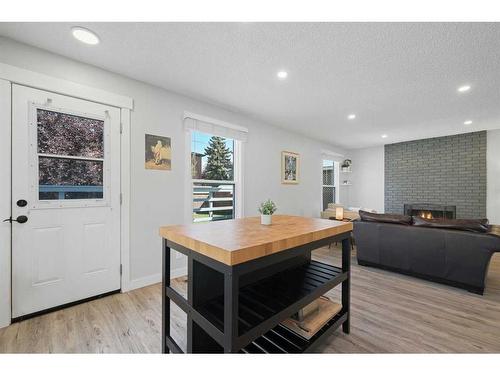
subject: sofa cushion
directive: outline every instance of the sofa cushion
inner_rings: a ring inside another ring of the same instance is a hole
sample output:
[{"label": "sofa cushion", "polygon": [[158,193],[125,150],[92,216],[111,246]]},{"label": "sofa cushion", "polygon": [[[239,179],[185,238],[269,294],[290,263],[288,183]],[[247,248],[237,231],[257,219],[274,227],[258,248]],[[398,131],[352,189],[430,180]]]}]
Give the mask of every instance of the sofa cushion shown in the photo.
[{"label": "sofa cushion", "polygon": [[411,225],[412,221],[412,216],[393,214],[380,214],[359,210],[359,214],[361,221],[389,223],[407,225]]},{"label": "sofa cushion", "polygon": [[447,229],[451,229],[474,232],[481,233],[485,233],[489,231],[489,225],[488,219],[427,219],[417,216],[413,216],[413,225],[417,226]]}]

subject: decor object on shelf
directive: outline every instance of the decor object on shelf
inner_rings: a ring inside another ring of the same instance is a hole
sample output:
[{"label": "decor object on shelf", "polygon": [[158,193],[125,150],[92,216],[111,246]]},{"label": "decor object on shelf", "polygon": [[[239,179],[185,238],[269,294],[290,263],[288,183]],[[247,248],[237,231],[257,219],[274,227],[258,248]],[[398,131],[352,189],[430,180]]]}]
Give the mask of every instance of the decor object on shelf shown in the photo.
[{"label": "decor object on shelf", "polygon": [[318,307],[316,311],[308,315],[301,321],[290,318],[286,319],[282,324],[294,332],[308,340],[310,340],[324,325],[341,311],[342,307],[340,304],[332,302],[327,296],[321,296],[318,300]]},{"label": "decor object on shelf", "polygon": [[286,151],[282,151],[282,158],[281,163],[282,167],[281,176],[281,182],[284,184],[299,184],[300,162],[300,155],[297,153]]},{"label": "decor object on shelf", "polygon": [[271,225],[272,223],[272,216],[277,209],[277,207],[274,202],[269,199],[268,200],[262,203],[261,204],[258,210],[261,214],[261,224],[264,225]]},{"label": "decor object on shelf", "polygon": [[309,316],[313,314],[318,312],[319,308],[319,299],[317,299],[312,302],[298,311],[298,312],[292,315],[290,319],[292,319],[298,322],[302,322],[303,321]]},{"label": "decor object on shelf", "polygon": [[167,137],[148,134],[145,134],[145,169],[162,170],[171,170],[171,138]]},{"label": "decor object on shelf", "polygon": [[352,162],[350,159],[346,159],[342,162],[341,167],[341,171],[344,172],[351,172],[351,168]]}]

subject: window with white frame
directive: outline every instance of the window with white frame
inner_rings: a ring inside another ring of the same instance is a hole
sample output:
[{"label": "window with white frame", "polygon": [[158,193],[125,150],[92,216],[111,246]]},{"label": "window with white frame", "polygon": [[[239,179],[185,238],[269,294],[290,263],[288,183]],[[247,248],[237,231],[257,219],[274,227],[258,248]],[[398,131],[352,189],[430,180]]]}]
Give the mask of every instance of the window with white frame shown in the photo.
[{"label": "window with white frame", "polygon": [[241,216],[241,201],[242,197],[241,180],[241,157],[242,143],[246,138],[246,130],[230,124],[222,123],[210,119],[188,118],[184,119],[190,138],[190,169],[191,189],[190,193],[191,199],[190,204],[193,223],[232,219]]},{"label": "window with white frame", "polygon": [[193,191],[193,222],[200,222],[231,219],[235,217],[235,212],[234,149],[234,140],[204,133],[197,131],[191,131],[191,171]]},{"label": "window with white frame", "polygon": [[327,209],[329,203],[336,203],[336,186],[335,175],[335,162],[331,160],[323,160],[322,165],[322,204],[323,210]]}]

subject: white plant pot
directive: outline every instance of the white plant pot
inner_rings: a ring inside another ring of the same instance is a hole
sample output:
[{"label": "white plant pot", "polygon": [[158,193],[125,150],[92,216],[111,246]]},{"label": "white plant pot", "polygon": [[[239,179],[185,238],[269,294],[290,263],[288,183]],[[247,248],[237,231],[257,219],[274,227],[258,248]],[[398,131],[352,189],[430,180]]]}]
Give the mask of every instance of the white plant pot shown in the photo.
[{"label": "white plant pot", "polygon": [[272,215],[267,215],[261,214],[261,224],[264,225],[271,225],[272,223]]}]

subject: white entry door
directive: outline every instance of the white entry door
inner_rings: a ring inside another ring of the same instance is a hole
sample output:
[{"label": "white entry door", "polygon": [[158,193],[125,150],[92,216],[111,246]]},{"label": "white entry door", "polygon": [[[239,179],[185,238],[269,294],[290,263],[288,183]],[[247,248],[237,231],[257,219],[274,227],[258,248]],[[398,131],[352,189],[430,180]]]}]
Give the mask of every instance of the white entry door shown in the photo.
[{"label": "white entry door", "polygon": [[22,86],[12,85],[12,219],[17,221],[12,222],[12,316],[15,318],[108,292],[120,289],[120,109]]}]

